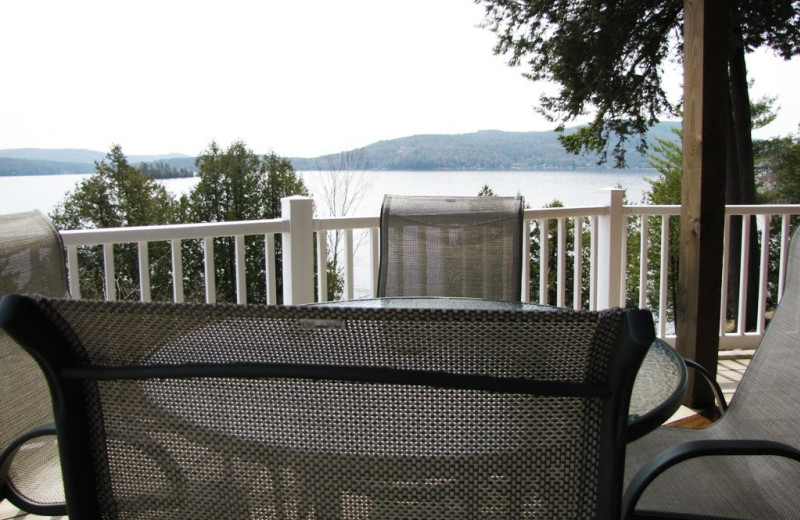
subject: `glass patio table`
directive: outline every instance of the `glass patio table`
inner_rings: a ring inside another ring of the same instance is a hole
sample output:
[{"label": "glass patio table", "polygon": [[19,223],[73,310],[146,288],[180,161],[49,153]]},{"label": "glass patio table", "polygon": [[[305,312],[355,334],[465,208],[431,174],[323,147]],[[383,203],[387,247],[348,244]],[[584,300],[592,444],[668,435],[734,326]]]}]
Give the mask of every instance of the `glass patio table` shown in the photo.
[{"label": "glass patio table", "polygon": [[[686,367],[681,357],[671,346],[657,338],[650,347],[640,367],[633,387],[629,409],[627,438],[628,442],[638,439],[667,421],[678,409],[685,396],[687,388],[687,374]],[[317,306],[379,308],[462,309],[482,310],[557,310],[557,307],[521,302],[500,301],[465,298],[423,297],[403,297],[348,300],[312,304]]]}]

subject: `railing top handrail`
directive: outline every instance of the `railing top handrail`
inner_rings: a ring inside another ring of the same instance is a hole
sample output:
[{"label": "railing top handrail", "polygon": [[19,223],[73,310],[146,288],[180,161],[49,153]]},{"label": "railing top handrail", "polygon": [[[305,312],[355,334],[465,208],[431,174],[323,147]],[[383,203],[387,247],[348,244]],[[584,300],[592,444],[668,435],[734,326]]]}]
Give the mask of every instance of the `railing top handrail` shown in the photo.
[{"label": "railing top handrail", "polygon": [[766,204],[762,205],[726,205],[725,210],[725,215],[763,215],[767,214],[771,215],[788,214],[796,214],[800,213],[800,205],[796,204]]},{"label": "railing top handrail", "polygon": [[289,231],[289,220],[278,219],[199,223],[125,227],[66,230],[60,232],[65,246],[92,245],[98,245],[112,243],[125,243],[159,241],[165,241],[177,239],[196,239],[210,237],[284,233]]},{"label": "railing top handrail", "polygon": [[[727,216],[734,215],[770,215],[793,214],[800,214],[800,205],[796,204],[763,204],[759,205],[725,205],[725,213]],[[629,215],[680,215],[681,205],[625,205],[622,210]]]},{"label": "railing top handrail", "polygon": [[345,216],[343,217],[319,217],[314,219],[314,231],[329,231],[347,229],[378,228],[380,225],[380,216]]},{"label": "railing top handrail", "polygon": [[669,215],[680,215],[681,205],[623,205],[623,212],[627,215],[646,215],[650,216]]},{"label": "railing top handrail", "polygon": [[571,207],[558,207],[531,209],[525,209],[523,216],[524,220],[544,219],[566,217],[575,217],[579,216],[583,217],[598,216],[608,214],[609,210],[608,206],[573,206]]},{"label": "railing top handrail", "polygon": [[[111,228],[81,229],[60,231],[66,246],[93,245],[173,240],[178,239],[197,239],[211,237],[284,233],[289,231],[289,221],[281,218],[276,219],[142,226]],[[586,217],[607,215],[610,210],[608,206],[582,206],[524,209],[524,217],[526,221],[567,217]],[[380,224],[380,216],[323,217],[314,219],[314,231],[329,231],[345,229],[361,229],[378,228]],[[767,215],[800,214],[800,205],[781,204],[779,205],[726,205],[725,215]],[[627,215],[680,215],[681,205],[623,205],[623,213]]]}]

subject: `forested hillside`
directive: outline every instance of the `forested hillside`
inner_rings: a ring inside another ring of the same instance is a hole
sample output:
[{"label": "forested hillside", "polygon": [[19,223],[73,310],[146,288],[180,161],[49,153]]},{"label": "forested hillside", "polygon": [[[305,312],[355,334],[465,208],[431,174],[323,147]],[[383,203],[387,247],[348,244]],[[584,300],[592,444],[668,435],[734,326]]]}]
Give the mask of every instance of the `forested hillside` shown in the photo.
[{"label": "forested hillside", "polygon": [[[107,153],[92,150],[80,149],[54,149],[20,148],[0,150],[0,176],[14,176],[90,173],[95,170],[95,162],[102,161]],[[165,178],[191,176],[194,170],[194,158],[180,154],[167,154],[163,155],[132,155],[129,159],[131,165],[140,165],[148,173],[157,178]]]},{"label": "forested hillside", "polygon": [[[530,132],[509,132],[488,130],[467,134],[445,135],[420,135],[376,142],[363,148],[367,161],[366,168],[376,170],[549,170],[596,169],[609,166],[598,165],[598,157],[594,155],[577,156],[567,153],[558,141],[558,134],[552,131]],[[105,153],[88,150],[29,149],[0,150],[0,175],[30,175],[92,172],[95,162],[103,159]],[[129,156],[131,165],[141,165],[157,177],[184,176],[195,170],[194,157],[177,154],[156,156]],[[328,169],[329,159],[336,159],[337,154],[312,158],[289,158],[296,170]],[[648,134],[648,142],[655,143],[655,138],[674,139],[671,128],[679,127],[679,123],[665,122],[654,126]],[[648,160],[634,149],[635,142],[631,142],[627,150],[627,166],[631,168],[649,168]]]},{"label": "forested hillside", "polygon": [[61,162],[38,160],[30,160],[4,157],[0,157],[0,176],[17,175],[21,176],[84,173],[92,171],[92,166],[86,163],[68,162]]},{"label": "forested hillside", "polygon": [[[491,130],[467,134],[449,135],[421,135],[377,142],[364,147],[368,163],[367,168],[374,170],[550,170],[594,169],[611,166],[599,166],[597,155],[586,155],[578,156],[567,153],[559,143],[556,132],[508,132]],[[326,169],[330,155],[311,159],[291,158],[296,170]],[[655,143],[655,138],[676,139],[670,128],[679,127],[679,123],[661,123],[652,128],[648,136],[648,142]],[[649,168],[648,160],[635,150],[635,143],[631,142],[627,149],[628,168]]]}]

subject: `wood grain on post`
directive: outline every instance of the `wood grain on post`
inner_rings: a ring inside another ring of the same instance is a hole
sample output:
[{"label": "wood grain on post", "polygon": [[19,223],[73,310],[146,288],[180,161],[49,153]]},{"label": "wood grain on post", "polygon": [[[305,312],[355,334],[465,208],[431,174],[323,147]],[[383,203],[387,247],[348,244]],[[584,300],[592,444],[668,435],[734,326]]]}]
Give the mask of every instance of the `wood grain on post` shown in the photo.
[{"label": "wood grain on post", "polygon": [[[718,356],[725,192],[726,137],[728,112],[727,93],[728,4],[723,0],[685,0],[684,43],[683,181],[682,186],[680,261],[678,286],[677,349],[683,356],[696,360],[715,374]],[[687,406],[704,407],[713,404],[713,396],[702,380],[695,385],[695,375],[691,374]]]}]

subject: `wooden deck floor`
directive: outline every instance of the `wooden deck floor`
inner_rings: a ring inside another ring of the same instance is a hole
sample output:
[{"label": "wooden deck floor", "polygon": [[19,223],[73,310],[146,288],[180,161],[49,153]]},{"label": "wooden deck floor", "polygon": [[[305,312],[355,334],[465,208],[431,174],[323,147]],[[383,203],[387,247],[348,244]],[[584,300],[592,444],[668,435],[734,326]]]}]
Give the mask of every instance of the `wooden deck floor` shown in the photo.
[{"label": "wooden deck floor", "polygon": [[[731,356],[720,359],[718,365],[717,380],[721,387],[726,401],[729,402],[733,396],[740,380],[750,361],[750,357],[745,357]],[[674,426],[686,428],[704,428],[708,426],[716,419],[718,415],[715,410],[708,411],[687,409],[686,407],[682,407],[667,424]]]}]

